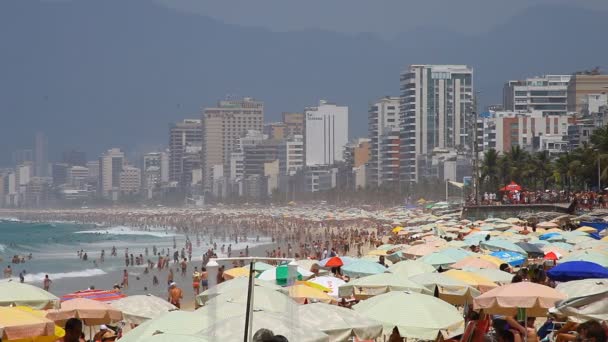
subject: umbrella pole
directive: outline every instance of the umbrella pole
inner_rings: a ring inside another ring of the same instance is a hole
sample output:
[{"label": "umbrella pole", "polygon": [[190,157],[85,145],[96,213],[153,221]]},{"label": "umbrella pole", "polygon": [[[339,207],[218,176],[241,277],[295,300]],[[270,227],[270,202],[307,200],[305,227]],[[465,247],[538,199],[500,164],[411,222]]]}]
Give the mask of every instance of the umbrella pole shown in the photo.
[{"label": "umbrella pole", "polygon": [[252,329],[252,315],[253,297],[254,277],[253,275],[255,271],[254,268],[255,263],[253,258],[250,263],[250,267],[248,288],[246,314],[245,326],[244,335],[244,342],[249,342],[251,339],[252,333],[251,335]]}]

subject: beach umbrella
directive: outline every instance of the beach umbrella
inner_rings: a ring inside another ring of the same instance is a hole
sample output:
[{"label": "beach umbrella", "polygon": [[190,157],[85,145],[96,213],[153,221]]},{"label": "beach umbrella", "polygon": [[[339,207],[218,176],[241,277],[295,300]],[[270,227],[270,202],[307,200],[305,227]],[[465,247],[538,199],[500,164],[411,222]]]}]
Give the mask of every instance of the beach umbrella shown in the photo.
[{"label": "beach umbrella", "polygon": [[[253,303],[255,307],[270,312],[284,312],[294,308],[298,304],[288,296],[282,293],[263,287],[257,286],[254,290]],[[248,292],[237,289],[230,291],[225,291],[221,294],[209,300],[204,306],[210,306],[214,305],[221,310],[225,303],[234,303],[246,305],[247,301]]]},{"label": "beach umbrella", "polygon": [[[52,336],[40,336],[32,338],[23,339],[11,340],[11,342],[54,342],[62,338],[65,334],[65,330],[60,326],[54,325],[54,332]],[[46,311],[33,309],[29,307],[21,306],[17,306],[13,307],[20,310],[42,318],[49,319],[46,316]]]},{"label": "beach umbrella", "polygon": [[316,288],[305,285],[299,284],[301,285],[295,285],[288,287],[289,291],[289,296],[293,299],[300,304],[305,304],[311,302],[315,302],[330,303],[335,302],[335,299],[331,297],[326,293]]},{"label": "beach umbrella", "polygon": [[551,260],[555,261],[559,259],[561,256],[562,255],[558,252],[552,252],[554,251],[546,253],[544,257],[542,257],[546,260]]},{"label": "beach umbrella", "polygon": [[521,266],[527,259],[527,257],[521,254],[515,252],[507,251],[497,251],[490,254],[490,255],[498,258],[502,260],[512,266]]},{"label": "beach umbrella", "polygon": [[464,271],[471,272],[486,278],[498,284],[507,284],[512,282],[513,275],[507,272],[502,271],[498,269],[491,269],[469,268],[465,268]]},{"label": "beach umbrella", "polygon": [[449,256],[451,258],[457,261],[459,261],[469,256],[474,255],[474,253],[465,250],[461,248],[448,247],[450,248],[441,249],[438,253]]},{"label": "beach umbrella", "polygon": [[10,341],[14,340],[25,341],[46,341],[50,342],[62,337],[56,337],[55,325],[53,321],[39,315],[14,307],[0,307],[0,339],[3,341]]},{"label": "beach umbrella", "polygon": [[239,267],[235,268],[229,269],[223,272],[222,277],[226,280],[227,280],[240,277],[248,277],[250,272],[249,268],[243,267]]},{"label": "beach umbrella", "polygon": [[299,306],[297,315],[299,320],[303,326],[310,327],[321,331],[328,335],[331,341],[350,341],[350,337],[355,337],[359,340],[370,340],[379,337],[382,333],[383,328],[381,323],[366,317],[355,311],[335,305],[330,305],[322,303],[314,303],[312,304]]},{"label": "beach umbrella", "polygon": [[[121,337],[120,342],[149,342],[155,335],[176,334],[179,336],[184,336],[193,335],[201,329],[201,325],[209,321],[203,319],[200,313],[187,311],[171,311],[149,320],[129,331]],[[179,339],[167,342],[181,341],[181,337]]]},{"label": "beach umbrella", "polygon": [[547,272],[548,278],[558,281],[565,281],[586,279],[593,278],[608,278],[608,270],[607,268],[595,263],[584,261],[569,261],[557,265]]},{"label": "beach umbrella", "polygon": [[555,288],[557,290],[565,294],[570,298],[587,296],[596,294],[608,291],[608,279],[584,279],[582,280],[577,280],[559,283]]},{"label": "beach umbrella", "polygon": [[608,321],[608,291],[601,292],[579,297],[573,297],[557,303],[556,308],[558,312],[568,317],[568,320],[578,323],[582,323],[590,320],[603,321]]},{"label": "beach umbrella", "polygon": [[526,251],[519,246],[514,243],[513,242],[501,239],[489,239],[491,240],[481,242],[481,246],[484,248],[493,251],[509,251],[519,253],[525,255],[527,255]]},{"label": "beach umbrella", "polygon": [[[257,277],[259,279],[276,283],[276,284],[283,285],[287,284],[289,276],[289,271],[287,265],[280,265],[273,269],[270,269],[263,272]],[[309,278],[315,274],[300,267],[297,267],[296,274],[297,280],[301,280]]]},{"label": "beach umbrella", "polygon": [[[551,243],[545,246],[546,247],[555,247],[559,248],[564,251],[569,252],[573,250],[573,245],[568,243],[562,242],[551,242]],[[547,251],[543,246],[542,250],[546,252]]]},{"label": "beach umbrella", "polygon": [[456,261],[456,260],[440,252],[436,252],[429,254],[417,260],[426,263],[436,268],[443,267],[441,268],[446,268],[451,265],[457,262]]},{"label": "beach umbrella", "polygon": [[400,226],[398,226],[392,229],[393,234],[394,233],[397,233],[403,230],[404,228]]},{"label": "beach umbrella", "polygon": [[496,263],[482,258],[478,255],[474,255],[476,256],[471,256],[463,259],[451,265],[451,268],[457,269],[470,268],[491,268],[498,269],[499,265],[496,265]]},{"label": "beach umbrella", "polygon": [[[274,266],[264,262],[259,261],[254,263],[254,271],[262,273],[261,272],[271,269],[273,269],[276,267]],[[248,269],[250,268],[250,264],[243,266]]]},{"label": "beach umbrella", "polygon": [[489,290],[497,287],[498,285],[493,282],[489,279],[480,275],[470,272],[459,270],[454,269],[441,273],[446,276],[462,281],[474,287],[480,291],[485,292]]},{"label": "beach umbrella", "polygon": [[438,248],[427,243],[428,244],[414,245],[404,250],[404,255],[405,253],[408,257],[409,256],[419,257],[424,256],[440,250]]},{"label": "beach umbrella", "polygon": [[557,223],[548,221],[544,221],[546,222],[541,222],[536,225],[536,227],[541,228],[547,229],[552,228],[558,228],[559,226]]},{"label": "beach umbrella", "polygon": [[574,231],[577,231],[587,233],[597,233],[598,231],[597,229],[589,226],[581,226]]},{"label": "beach umbrella", "polygon": [[364,316],[382,323],[384,330],[384,334],[389,335],[395,326],[402,337],[426,340],[435,340],[440,333],[445,339],[462,334],[464,329],[464,319],[458,310],[452,305],[432,296],[407,292],[390,292],[360,302],[353,306],[354,310]]},{"label": "beach umbrella", "polygon": [[410,277],[409,279],[414,282],[422,285],[426,287],[434,293],[437,289],[439,296],[439,298],[453,305],[463,305],[466,303],[472,303],[472,298],[473,298],[481,294],[478,290],[466,283],[457,279],[446,276],[441,273],[423,273]]},{"label": "beach umbrella", "polygon": [[475,310],[483,309],[485,313],[515,316],[519,310],[525,310],[527,316],[538,317],[545,316],[549,308],[555,307],[555,303],[566,298],[566,295],[550,287],[530,282],[520,282],[501,286],[484,293],[473,300]]},{"label": "beach umbrella", "polygon": [[78,298],[84,299],[88,299],[97,301],[102,302],[109,302],[120,299],[127,296],[119,290],[83,290],[68,294],[61,297],[61,302],[63,302]]},{"label": "beach umbrella", "polygon": [[406,261],[401,261],[389,267],[388,269],[391,273],[399,275],[406,278],[419,274],[426,273],[436,272],[436,269],[432,266],[426,263],[422,262],[418,260],[404,260]]},{"label": "beach umbrella", "polygon": [[561,233],[553,232],[549,233],[546,233],[539,236],[540,241],[541,240],[554,241],[565,241],[565,239],[562,235]]},{"label": "beach umbrella", "polygon": [[[302,326],[298,320],[290,319],[289,315],[262,311],[263,312],[254,312],[251,319],[252,329],[253,333],[262,328],[270,329],[276,335],[283,335],[290,341],[315,342],[329,342],[329,336],[317,329]],[[242,340],[245,332],[245,327],[244,322],[246,319],[245,315],[241,315],[221,320],[203,329],[196,334],[217,341],[237,341]]]},{"label": "beach umbrella", "polygon": [[326,288],[329,289],[328,294],[333,297],[339,297],[339,287],[347,282],[339,278],[331,276],[322,276],[320,277],[316,277],[311,279],[306,282],[308,283],[317,284]]},{"label": "beach umbrella", "polygon": [[531,243],[525,242],[516,242],[515,244],[524,250],[530,258],[540,257],[544,256],[544,252],[542,249],[535,245]]},{"label": "beach umbrella", "polygon": [[327,258],[320,261],[319,262],[318,264],[322,267],[330,268],[335,267],[340,267],[345,265],[345,263],[341,257],[335,256],[333,257]]},{"label": "beach umbrella", "polygon": [[[236,278],[231,280],[223,282],[219,284],[212,288],[208,289],[196,296],[195,300],[198,305],[205,305],[210,299],[223,293],[228,293],[235,290],[246,292],[248,288],[249,280],[248,278]],[[267,281],[262,280],[258,279],[254,279],[255,287],[263,287],[286,294],[288,291],[284,288]]]},{"label": "beach umbrella", "polygon": [[356,279],[344,284],[339,287],[339,297],[349,297],[353,295],[358,299],[362,299],[393,291],[409,291],[419,293],[430,293],[427,288],[417,283],[413,282],[406,277],[390,273],[381,273]]},{"label": "beach umbrella", "polygon": [[360,259],[355,261],[348,265],[341,268],[342,273],[352,278],[361,277],[385,272],[387,271],[386,267],[376,262],[365,260]]},{"label": "beach umbrella", "polygon": [[608,267],[608,255],[602,253],[591,251],[580,251],[574,252],[569,254],[561,259],[560,263],[575,261],[583,261],[595,263],[600,265],[604,267]]},{"label": "beach umbrella", "polygon": [[76,298],[62,303],[60,309],[47,310],[47,317],[57,323],[62,325],[70,318],[77,318],[82,320],[85,324],[90,326],[95,325],[108,324],[117,322],[123,319],[122,312],[108,304],[93,300],[84,298]]},{"label": "beach umbrella", "polygon": [[136,295],[123,298],[115,301],[110,304],[113,307],[121,311],[126,322],[134,324],[140,324],[146,321],[160,316],[165,313],[173,310],[177,310],[177,308],[166,300],[160,298],[149,294],[147,295]]},{"label": "beach umbrella", "polygon": [[320,266],[318,260],[310,259],[304,259],[300,260],[297,260],[295,261],[298,265],[300,267],[303,269],[310,271],[314,267],[318,268]]},{"label": "beach umbrella", "polygon": [[0,306],[25,306],[40,310],[53,308],[57,308],[60,306],[60,302],[59,298],[48,292],[38,287],[32,285],[10,281],[0,282]]}]

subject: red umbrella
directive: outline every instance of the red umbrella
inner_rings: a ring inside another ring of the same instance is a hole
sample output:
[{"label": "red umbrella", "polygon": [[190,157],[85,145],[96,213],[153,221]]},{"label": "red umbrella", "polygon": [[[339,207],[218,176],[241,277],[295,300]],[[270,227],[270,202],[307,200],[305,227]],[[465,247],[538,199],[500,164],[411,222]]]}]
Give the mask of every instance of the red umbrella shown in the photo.
[{"label": "red umbrella", "polygon": [[554,252],[550,252],[546,254],[545,253],[544,259],[547,260],[554,260],[554,261],[559,259],[559,256]]},{"label": "red umbrella", "polygon": [[522,189],[522,187],[513,181],[510,181],[512,182],[499,190],[504,191],[521,191]]},{"label": "red umbrella", "polygon": [[78,291],[73,293],[67,294],[61,297],[61,301],[64,302],[73,299],[80,298],[84,298],[98,301],[103,302],[108,302],[120,299],[126,297],[120,290],[86,290]]},{"label": "red umbrella", "polygon": [[344,265],[342,259],[336,256],[333,257],[332,257],[325,263],[325,267],[340,267]]}]

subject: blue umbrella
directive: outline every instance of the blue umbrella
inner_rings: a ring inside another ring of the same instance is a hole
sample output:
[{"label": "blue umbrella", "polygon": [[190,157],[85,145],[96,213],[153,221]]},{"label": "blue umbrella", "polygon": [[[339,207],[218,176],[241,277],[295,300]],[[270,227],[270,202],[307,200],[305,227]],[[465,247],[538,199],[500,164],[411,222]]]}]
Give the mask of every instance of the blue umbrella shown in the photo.
[{"label": "blue umbrella", "polygon": [[561,235],[560,233],[553,232],[551,233],[547,233],[539,236],[539,239],[542,240],[546,240],[552,237],[562,236]]},{"label": "blue umbrella", "polygon": [[608,278],[608,269],[596,263],[584,261],[570,261],[558,265],[547,272],[548,278],[558,281],[565,281],[586,279],[593,278]]},{"label": "blue umbrella", "polygon": [[513,266],[519,266],[523,264],[526,260],[526,256],[522,255],[522,254],[510,251],[497,251],[490,254],[490,255],[498,258],[504,261],[510,265]]}]

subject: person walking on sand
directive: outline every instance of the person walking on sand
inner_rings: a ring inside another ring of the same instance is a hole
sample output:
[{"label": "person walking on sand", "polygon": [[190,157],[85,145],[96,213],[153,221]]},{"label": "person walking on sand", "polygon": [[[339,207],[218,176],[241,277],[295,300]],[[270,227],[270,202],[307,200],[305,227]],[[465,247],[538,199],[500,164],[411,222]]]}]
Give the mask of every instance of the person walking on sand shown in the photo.
[{"label": "person walking on sand", "polygon": [[194,270],[192,277],[192,284],[194,292],[197,296],[200,292],[201,276],[201,273],[199,272],[197,267],[195,267]]},{"label": "person walking on sand", "polygon": [[180,302],[183,297],[183,295],[182,290],[178,287],[177,286],[175,282],[170,283],[169,293],[169,297],[168,299],[170,303],[178,308],[182,308]]},{"label": "person walking on sand", "polygon": [[206,267],[202,267],[200,276],[202,289],[204,291],[208,289],[208,273],[206,269]]},{"label": "person walking on sand", "polygon": [[169,285],[174,282],[174,275],[172,267],[170,270],[169,268],[169,272],[167,278],[167,284]]},{"label": "person walking on sand", "polygon": [[129,285],[129,280],[128,273],[126,269],[124,269],[123,274],[122,286],[126,289],[128,289]]},{"label": "person walking on sand", "polygon": [[52,280],[50,280],[48,274],[46,274],[44,279],[43,282],[43,286],[45,291],[49,291]]},{"label": "person walking on sand", "polygon": [[187,259],[185,258],[183,258],[181,264],[180,262],[181,270],[181,276],[184,277],[186,276],[187,268]]}]

